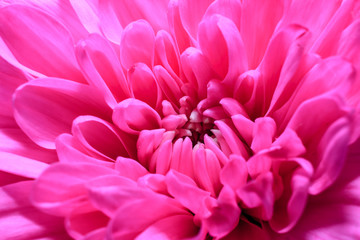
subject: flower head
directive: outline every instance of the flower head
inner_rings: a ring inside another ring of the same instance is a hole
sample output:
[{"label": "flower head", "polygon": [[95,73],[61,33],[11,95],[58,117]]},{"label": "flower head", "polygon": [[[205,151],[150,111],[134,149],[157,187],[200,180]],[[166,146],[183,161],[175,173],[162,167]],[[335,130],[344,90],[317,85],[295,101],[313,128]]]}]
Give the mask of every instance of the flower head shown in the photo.
[{"label": "flower head", "polygon": [[0,228],[7,239],[46,238],[106,239],[360,239],[359,223],[360,205],[359,191],[360,85],[360,40],[359,3],[354,0],[269,0],[242,0],[191,1],[187,0],[135,1],[22,1],[13,0],[0,3],[0,76],[3,107],[0,111],[0,197],[1,207]]}]

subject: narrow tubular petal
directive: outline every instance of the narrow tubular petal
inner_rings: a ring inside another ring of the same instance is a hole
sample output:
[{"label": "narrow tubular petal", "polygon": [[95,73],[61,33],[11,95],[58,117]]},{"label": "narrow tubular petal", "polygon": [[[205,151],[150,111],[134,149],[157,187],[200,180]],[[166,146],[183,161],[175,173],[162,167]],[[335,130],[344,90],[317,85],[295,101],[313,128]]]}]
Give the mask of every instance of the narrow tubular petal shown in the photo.
[{"label": "narrow tubular petal", "polygon": [[95,34],[91,34],[85,39],[78,43],[76,49],[76,56],[81,69],[89,84],[99,89],[106,99],[109,106],[114,107],[119,102],[131,96],[130,93],[128,84],[122,71],[119,59],[109,43],[99,35]]},{"label": "narrow tubular petal", "polygon": [[150,24],[144,20],[140,20],[130,23],[124,30],[121,37],[120,52],[120,57],[121,63],[126,70],[131,68],[134,64],[140,62],[144,63],[150,67],[152,67],[153,63],[154,50],[155,38],[154,32]]},{"label": "narrow tubular petal", "polygon": [[14,114],[17,122],[21,128],[34,142],[43,147],[51,149],[55,149],[55,139],[59,134],[69,132],[73,119],[80,115],[84,115],[88,114],[100,117],[104,119],[109,119],[110,110],[105,104],[103,100],[96,94],[95,90],[86,85],[80,84],[65,80],[52,78],[45,78],[31,81],[17,89],[14,96]]},{"label": "narrow tubular petal", "polygon": [[58,22],[53,18],[45,13],[34,8],[21,5],[11,5],[0,10],[0,20],[2,23],[0,27],[0,35],[15,57],[22,65],[47,76],[65,78],[84,83],[84,79],[78,69],[73,49],[73,42],[70,33]]},{"label": "narrow tubular petal", "polygon": [[160,117],[157,112],[148,105],[140,100],[134,99],[128,99],[119,103],[114,109],[112,118],[114,123],[124,132],[137,135],[142,130],[147,130],[156,129],[160,127],[161,121]]}]

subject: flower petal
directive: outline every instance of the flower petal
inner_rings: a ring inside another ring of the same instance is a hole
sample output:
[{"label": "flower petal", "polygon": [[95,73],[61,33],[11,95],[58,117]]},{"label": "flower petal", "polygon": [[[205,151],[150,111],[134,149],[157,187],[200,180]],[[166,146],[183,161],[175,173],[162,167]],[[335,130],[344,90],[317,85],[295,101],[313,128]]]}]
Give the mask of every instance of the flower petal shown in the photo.
[{"label": "flower petal", "polygon": [[[101,117],[104,119],[109,119],[109,115],[110,109],[105,105],[103,100],[99,97],[93,89],[88,86],[73,82],[54,78],[47,78],[34,80],[22,86],[16,90],[14,97],[14,114],[17,122],[21,128],[34,142],[43,147],[51,149],[55,149],[55,139],[59,134],[69,132],[73,119],[80,115],[84,115],[89,114]],[[62,116],[59,118],[59,113]]]},{"label": "flower petal", "polygon": [[76,56],[81,69],[87,80],[90,84],[100,90],[110,107],[114,107],[120,101],[130,97],[129,87],[121,68],[119,60],[108,41],[107,41],[97,34],[92,34],[78,43],[76,49]]},{"label": "flower petal", "polygon": [[139,20],[131,23],[123,30],[121,38],[120,51],[120,58],[122,66],[126,69],[130,69],[134,64],[140,62],[152,67],[153,63],[154,50],[155,38],[154,32],[151,25],[147,22],[143,20]]},{"label": "flower petal", "polygon": [[30,238],[33,239],[41,239],[45,238],[52,239],[69,239],[69,237],[66,233],[63,224],[63,219],[58,217],[51,216],[44,213],[32,206],[28,199],[28,196],[32,188],[33,181],[23,181],[0,188],[0,229],[2,234],[2,238],[9,239],[14,239],[25,240]]},{"label": "flower petal", "polygon": [[76,60],[74,55],[72,38],[67,29],[53,18],[43,12],[31,7],[19,5],[11,5],[0,10],[0,21],[3,23],[0,27],[0,35],[17,60],[26,67],[30,68],[42,74],[52,77],[57,77],[69,79],[75,81],[84,82],[82,75],[77,68]]},{"label": "flower petal", "polygon": [[141,130],[147,130],[156,129],[160,127],[161,121],[160,117],[157,112],[145,103],[139,100],[135,99],[126,99],[118,104],[115,108],[113,112],[113,122],[124,132],[137,135]]}]

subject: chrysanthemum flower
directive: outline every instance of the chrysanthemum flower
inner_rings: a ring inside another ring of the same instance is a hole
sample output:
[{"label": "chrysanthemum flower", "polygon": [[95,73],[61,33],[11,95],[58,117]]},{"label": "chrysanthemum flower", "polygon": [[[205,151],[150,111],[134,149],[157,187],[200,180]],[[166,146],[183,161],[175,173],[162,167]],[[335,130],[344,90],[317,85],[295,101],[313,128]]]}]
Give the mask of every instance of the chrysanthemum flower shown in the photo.
[{"label": "chrysanthemum flower", "polygon": [[155,1],[143,0],[74,0],[42,1],[0,0],[0,232],[3,239],[263,239],[360,239],[360,5],[358,0],[163,0]]}]

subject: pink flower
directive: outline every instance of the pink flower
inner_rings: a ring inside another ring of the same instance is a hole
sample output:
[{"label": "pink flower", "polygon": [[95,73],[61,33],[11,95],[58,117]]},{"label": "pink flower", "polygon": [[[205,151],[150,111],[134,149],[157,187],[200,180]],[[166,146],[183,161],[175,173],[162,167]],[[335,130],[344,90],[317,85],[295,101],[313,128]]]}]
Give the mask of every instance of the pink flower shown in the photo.
[{"label": "pink flower", "polygon": [[31,1],[9,0],[0,2],[0,167],[0,230],[4,239],[304,239],[360,239],[360,211],[360,3],[355,0],[236,0],[196,1],[184,0],[136,1],[124,0]]}]

